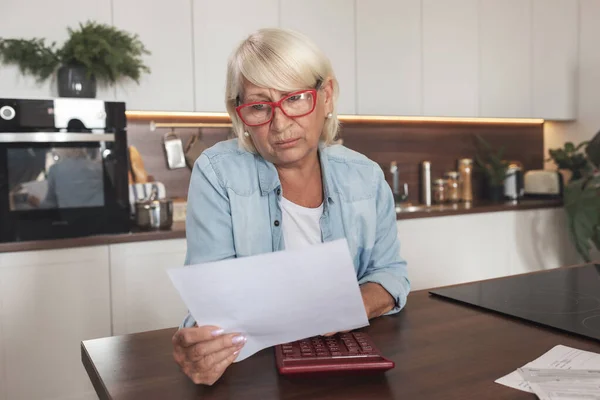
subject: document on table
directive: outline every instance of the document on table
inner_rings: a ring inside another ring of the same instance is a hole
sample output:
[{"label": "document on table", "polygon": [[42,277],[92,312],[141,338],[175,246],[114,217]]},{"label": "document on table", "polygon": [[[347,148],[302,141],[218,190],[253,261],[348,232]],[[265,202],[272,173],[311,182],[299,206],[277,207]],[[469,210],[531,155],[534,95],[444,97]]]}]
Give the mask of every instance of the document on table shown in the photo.
[{"label": "document on table", "polygon": [[199,325],[213,325],[221,327],[227,332],[241,332],[248,339],[235,362],[241,361],[264,348],[330,332],[337,332],[355,329],[369,324],[346,238],[309,247],[299,250],[290,250],[169,269],[168,274],[190,312]]},{"label": "document on table", "polygon": [[[600,384],[600,354],[576,349],[559,344],[540,357],[508,375],[495,381],[499,384],[536,394],[540,398],[556,400],[575,398],[579,400],[585,400],[589,399],[600,400],[599,392],[595,392],[594,385]],[[576,394],[573,390],[579,390]]]},{"label": "document on table", "polygon": [[524,380],[528,382],[529,386],[540,400],[600,400],[600,370],[572,369],[541,369],[524,367],[517,370]]}]

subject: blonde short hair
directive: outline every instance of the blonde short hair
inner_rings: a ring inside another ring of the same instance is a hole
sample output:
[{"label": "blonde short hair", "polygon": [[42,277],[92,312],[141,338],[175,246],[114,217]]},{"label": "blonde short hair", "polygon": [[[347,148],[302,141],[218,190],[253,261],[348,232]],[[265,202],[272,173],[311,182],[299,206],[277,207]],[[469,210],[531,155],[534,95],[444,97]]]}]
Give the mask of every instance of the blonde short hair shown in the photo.
[{"label": "blonde short hair", "polygon": [[332,117],[326,119],[320,139],[327,145],[331,144],[338,134],[339,126],[336,109],[339,87],[329,59],[325,55],[310,39],[296,31],[274,28],[269,28],[256,31],[239,44],[229,59],[227,70],[226,97],[226,107],[232,121],[233,131],[237,136],[242,147],[256,154],[256,150],[250,138],[244,136],[244,125],[235,110],[238,100],[242,96],[244,78],[255,85],[287,92],[314,87],[320,79],[324,83],[327,78],[332,79],[333,89],[333,104]]}]

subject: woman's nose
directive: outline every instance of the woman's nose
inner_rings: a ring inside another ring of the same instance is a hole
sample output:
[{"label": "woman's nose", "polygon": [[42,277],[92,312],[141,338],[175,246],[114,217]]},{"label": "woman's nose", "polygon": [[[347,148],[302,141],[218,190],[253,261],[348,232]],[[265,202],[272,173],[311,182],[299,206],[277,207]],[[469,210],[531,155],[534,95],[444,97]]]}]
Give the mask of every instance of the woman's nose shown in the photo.
[{"label": "woman's nose", "polygon": [[291,119],[284,114],[282,110],[278,107],[275,107],[274,112],[272,124],[272,128],[275,130],[279,132],[285,131],[286,128],[290,125],[291,121]]}]

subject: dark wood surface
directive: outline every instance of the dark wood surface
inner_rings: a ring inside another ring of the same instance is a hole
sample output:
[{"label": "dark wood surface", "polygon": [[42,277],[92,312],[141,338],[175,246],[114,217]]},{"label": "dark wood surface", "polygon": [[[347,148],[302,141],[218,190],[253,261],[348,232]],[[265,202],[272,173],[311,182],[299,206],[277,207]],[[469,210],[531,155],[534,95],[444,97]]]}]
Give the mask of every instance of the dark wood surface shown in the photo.
[{"label": "dark wood surface", "polygon": [[[138,231],[121,234],[98,235],[77,238],[45,240],[20,242],[0,243],[0,253],[68,248],[147,241],[185,238],[185,222],[175,222],[171,229],[158,231]],[[555,208],[563,206],[561,200],[527,200],[516,203],[509,202],[505,203],[494,203],[478,202],[471,205],[459,204],[455,206],[447,205],[440,208],[435,207],[413,211],[401,211],[396,214],[397,220],[437,217],[455,215],[483,213],[504,211]]]},{"label": "dark wood surface", "polygon": [[[415,122],[389,123],[358,123],[348,122],[342,124],[340,134],[344,145],[365,155],[380,165],[386,174],[386,178],[391,185],[390,163],[396,160],[399,170],[400,181],[409,183],[409,200],[417,203],[419,199],[419,166],[422,161],[427,160],[432,163],[432,180],[443,175],[447,170],[456,170],[458,158],[475,157],[475,134],[479,134],[496,149],[505,146],[505,159],[521,162],[526,170],[543,168],[544,164],[543,125],[464,123]],[[164,183],[168,196],[186,199],[191,171],[187,168],[168,170],[162,144],[163,136],[171,130],[163,127],[151,132],[149,121],[131,120],[128,124],[128,142],[139,150],[147,170],[156,180]],[[174,131],[180,136],[184,144],[195,134],[200,133],[205,146],[211,146],[220,141],[227,139],[231,132],[229,128],[179,128]],[[476,198],[483,199],[482,175],[476,172],[474,187]]]},{"label": "dark wood surface", "polygon": [[494,381],[540,356],[556,345],[561,344],[589,351],[600,352],[599,342],[550,329],[432,296],[427,291],[411,292],[406,308],[398,315],[376,318],[366,330],[385,355],[395,361],[396,367],[383,375],[369,376],[302,378],[281,377],[276,372],[273,348],[266,349],[245,360],[230,367],[220,381],[211,387],[194,385],[179,369],[172,357],[171,337],[175,330],[169,329],[86,341],[81,344],[82,361],[101,399],[234,399],[238,400],[253,399],[431,399],[536,399],[534,395],[503,386]]},{"label": "dark wood surface", "polygon": [[96,235],[83,237],[73,238],[42,240],[18,242],[14,242],[0,243],[0,253],[8,252],[31,251],[92,246],[123,243],[185,238],[185,223],[181,222],[174,222],[171,228],[167,230],[139,231],[135,231],[127,233],[117,234]]}]

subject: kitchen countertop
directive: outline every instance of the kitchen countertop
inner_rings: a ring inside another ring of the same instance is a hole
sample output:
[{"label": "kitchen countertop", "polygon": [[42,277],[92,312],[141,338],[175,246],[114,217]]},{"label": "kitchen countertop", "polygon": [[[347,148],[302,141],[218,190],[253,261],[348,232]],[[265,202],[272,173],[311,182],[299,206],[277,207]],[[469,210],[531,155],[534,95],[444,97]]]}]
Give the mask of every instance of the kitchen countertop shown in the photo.
[{"label": "kitchen countertop", "polygon": [[554,208],[562,207],[563,203],[559,198],[554,200],[530,200],[510,201],[499,203],[483,202],[433,205],[429,207],[421,205],[406,205],[396,209],[397,220],[446,216],[494,212],[535,209]]},{"label": "kitchen countertop", "polygon": [[[0,243],[0,253],[10,252],[42,250],[103,245],[136,242],[185,238],[185,222],[175,222],[170,230],[158,231],[138,231],[120,234],[97,235],[87,237],[47,240]],[[493,212],[551,208],[557,208],[562,206],[562,200],[523,200],[519,202],[489,203],[482,202],[469,204],[435,205],[429,207],[418,205],[404,205],[397,209],[397,220],[424,218]]]}]

